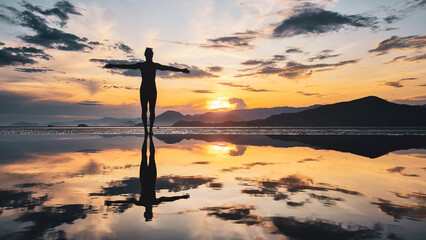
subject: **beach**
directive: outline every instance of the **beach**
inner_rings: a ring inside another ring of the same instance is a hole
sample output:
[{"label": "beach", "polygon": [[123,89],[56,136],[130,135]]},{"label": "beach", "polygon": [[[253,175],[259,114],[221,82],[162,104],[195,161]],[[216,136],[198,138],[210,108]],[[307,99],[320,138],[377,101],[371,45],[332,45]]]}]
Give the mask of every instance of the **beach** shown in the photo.
[{"label": "beach", "polygon": [[[144,135],[134,128],[14,128],[3,128],[0,137],[1,159],[0,172],[1,192],[0,239],[60,238],[125,239],[147,238],[152,239],[280,239],[284,237],[298,239],[310,239],[318,236],[322,239],[387,239],[391,236],[406,239],[421,239],[425,234],[425,169],[424,160],[426,156],[425,135],[423,129],[399,129],[395,131],[368,128],[348,129],[340,128],[328,129],[322,128],[292,129],[272,128],[241,129],[159,128],[144,151]],[[144,154],[156,164],[155,194],[158,201],[152,205],[152,218],[146,218],[147,206],[138,201],[141,195],[141,160]],[[283,130],[294,134],[282,135]],[[227,131],[233,134],[216,134]]]}]

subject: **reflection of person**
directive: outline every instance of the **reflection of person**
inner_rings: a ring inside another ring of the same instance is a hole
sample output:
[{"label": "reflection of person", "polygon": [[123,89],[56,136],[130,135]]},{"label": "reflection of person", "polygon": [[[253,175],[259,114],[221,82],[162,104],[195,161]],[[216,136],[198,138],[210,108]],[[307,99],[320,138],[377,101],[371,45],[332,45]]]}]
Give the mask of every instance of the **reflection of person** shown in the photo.
[{"label": "reflection of person", "polygon": [[141,150],[142,155],[142,159],[140,167],[140,174],[141,194],[139,200],[132,198],[127,200],[117,201],[105,201],[106,206],[107,205],[128,204],[129,203],[145,207],[145,211],[144,216],[146,221],[152,220],[153,216],[152,208],[154,205],[158,205],[164,202],[170,202],[178,200],[184,198],[189,198],[189,194],[181,195],[182,196],[164,197],[156,198],[156,194],[155,187],[157,175],[157,170],[155,160],[155,149],[152,137],[151,135],[149,136],[150,140],[150,149],[149,164],[148,166],[147,147],[147,140],[148,136],[145,135],[143,144]]},{"label": "reflection of person", "polygon": [[155,108],[157,96],[157,92],[155,80],[156,74],[156,70],[165,70],[178,72],[182,72],[187,74],[191,72],[187,69],[180,69],[175,67],[162,65],[157,63],[153,63],[153,52],[152,48],[146,48],[144,56],[145,54],[146,61],[141,63],[131,64],[109,64],[105,65],[105,68],[135,69],[140,69],[142,77],[142,81],[140,89],[140,101],[142,109],[142,114],[141,116],[146,134],[148,132],[147,125],[147,108],[149,102],[150,120],[150,132],[152,135],[152,129],[154,124],[155,118]]}]

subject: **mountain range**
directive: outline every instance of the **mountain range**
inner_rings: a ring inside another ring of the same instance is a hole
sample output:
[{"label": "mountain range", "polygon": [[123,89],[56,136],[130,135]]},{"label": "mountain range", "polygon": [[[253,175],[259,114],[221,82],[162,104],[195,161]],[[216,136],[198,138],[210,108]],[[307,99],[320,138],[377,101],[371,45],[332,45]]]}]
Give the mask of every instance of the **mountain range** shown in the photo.
[{"label": "mountain range", "polygon": [[283,113],[271,116],[263,119],[248,121],[228,121],[220,123],[207,123],[200,121],[178,121],[172,126],[183,127],[243,127],[266,126],[426,126],[426,109],[423,107],[392,103],[378,97],[370,96],[354,100],[320,106],[316,108],[306,110],[295,113]]},{"label": "mountain range", "polygon": [[[175,111],[167,111],[157,116],[155,120],[155,126],[170,126],[179,121],[201,121],[207,123],[219,123],[229,121],[249,121],[257,119],[263,119],[275,114],[299,112],[308,109],[312,109],[321,105],[312,105],[314,106],[302,107],[289,107],[285,106],[283,107],[263,108],[243,109],[224,112],[206,112],[201,114],[189,115],[183,115],[182,113]],[[79,124],[86,124],[90,126],[123,126],[127,127],[134,126],[139,122],[138,126],[141,126],[141,118],[119,118],[105,117],[100,119],[90,119],[58,122],[44,123],[45,124],[21,121],[13,124],[10,126],[45,126],[49,125],[58,126],[76,126]]]}]

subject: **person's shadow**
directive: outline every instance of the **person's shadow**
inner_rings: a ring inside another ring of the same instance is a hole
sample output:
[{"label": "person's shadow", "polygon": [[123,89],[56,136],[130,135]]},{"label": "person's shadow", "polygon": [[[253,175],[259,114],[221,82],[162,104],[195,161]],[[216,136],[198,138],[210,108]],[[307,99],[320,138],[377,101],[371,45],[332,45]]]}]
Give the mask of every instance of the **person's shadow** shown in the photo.
[{"label": "person's shadow", "polygon": [[147,147],[147,140],[148,136],[145,135],[143,144],[141,150],[142,158],[140,166],[140,174],[141,194],[139,200],[132,198],[126,200],[112,201],[105,201],[105,205],[109,206],[114,205],[130,204],[134,204],[138,206],[144,206],[145,208],[144,216],[146,221],[151,221],[153,217],[153,212],[152,210],[153,206],[158,205],[164,202],[170,202],[178,200],[184,198],[186,199],[190,197],[189,194],[182,195],[178,196],[168,197],[163,197],[157,198],[155,188],[157,176],[157,170],[155,160],[155,149],[152,137],[152,135],[149,135],[150,143],[150,147],[149,164],[148,166]]}]

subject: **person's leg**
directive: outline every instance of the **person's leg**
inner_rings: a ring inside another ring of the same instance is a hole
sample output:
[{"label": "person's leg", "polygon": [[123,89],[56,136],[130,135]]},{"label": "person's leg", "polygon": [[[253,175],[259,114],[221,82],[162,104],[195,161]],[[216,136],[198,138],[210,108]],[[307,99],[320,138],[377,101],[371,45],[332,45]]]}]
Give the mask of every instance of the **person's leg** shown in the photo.
[{"label": "person's leg", "polygon": [[157,97],[157,93],[156,93],[149,95],[149,102],[150,120],[150,133],[153,133],[152,129],[153,129],[155,118],[155,109]]},{"label": "person's leg", "polygon": [[146,134],[148,133],[147,122],[147,117],[148,99],[145,93],[140,95],[140,100],[141,104],[142,112],[141,116],[144,127],[145,133]]}]

